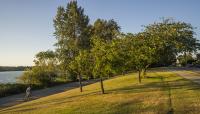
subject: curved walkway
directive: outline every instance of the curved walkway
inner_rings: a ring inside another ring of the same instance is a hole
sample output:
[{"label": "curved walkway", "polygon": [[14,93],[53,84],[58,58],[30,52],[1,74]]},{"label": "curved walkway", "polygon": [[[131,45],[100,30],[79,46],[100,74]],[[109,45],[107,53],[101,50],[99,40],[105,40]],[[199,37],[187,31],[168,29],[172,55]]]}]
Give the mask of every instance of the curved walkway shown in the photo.
[{"label": "curved walkway", "polygon": [[[32,91],[32,95],[31,100],[33,100],[43,97],[54,94],[61,92],[62,92],[72,89],[79,87],[79,83],[77,82],[71,82],[73,83],[69,83],[61,85],[48,88],[37,90]],[[11,106],[25,102],[23,99],[24,99],[25,93],[20,93],[22,94],[18,94],[6,97],[0,98],[0,109],[6,107]],[[91,80],[89,81],[85,81],[84,80],[83,85],[93,84],[92,83],[96,82],[95,80]]]},{"label": "curved walkway", "polygon": [[186,79],[188,79],[195,83],[200,84],[200,69],[198,68],[178,68],[174,69],[169,69],[169,71],[173,72]]}]

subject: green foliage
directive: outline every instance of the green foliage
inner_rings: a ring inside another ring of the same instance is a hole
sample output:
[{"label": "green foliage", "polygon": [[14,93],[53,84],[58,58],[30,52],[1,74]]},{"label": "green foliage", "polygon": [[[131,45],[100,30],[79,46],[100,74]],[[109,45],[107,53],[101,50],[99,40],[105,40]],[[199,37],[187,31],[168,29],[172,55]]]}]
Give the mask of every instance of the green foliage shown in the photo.
[{"label": "green foliage", "polygon": [[132,35],[134,34],[129,34],[125,35],[125,37],[122,41],[118,47],[118,54],[117,52],[118,57],[116,57],[120,60],[122,60],[122,71],[127,69],[128,67],[131,71],[132,70],[136,69],[139,73],[139,82],[141,82],[141,72],[146,70],[149,66],[151,64],[156,61],[156,56],[155,51],[156,53],[156,47],[151,45],[152,43],[149,39],[149,37],[144,33],[139,33],[139,34]]},{"label": "green foliage", "polygon": [[0,84],[0,97],[4,97],[10,95],[16,94],[22,92],[23,91],[24,92],[26,88],[26,86],[22,84]]},{"label": "green foliage", "polygon": [[98,38],[99,38],[105,41],[112,41],[112,40],[117,38],[120,33],[120,28],[117,23],[117,21],[116,23],[113,19],[106,21],[108,20],[98,19],[94,22],[92,36]]},{"label": "green foliage", "polygon": [[193,58],[191,53],[186,53],[182,55],[179,55],[177,58],[180,65],[185,66],[188,64],[191,64],[195,61],[194,58]]},{"label": "green foliage", "polygon": [[[120,26],[112,18],[111,20],[97,19],[92,26],[89,23],[89,17],[84,14],[84,9],[78,6],[76,1],[70,1],[65,8],[63,7],[58,7],[56,16],[54,19],[55,35],[57,42],[55,45],[57,47],[55,52],[51,51],[41,52],[36,55],[36,59],[34,61],[36,66],[26,72],[21,78],[25,83],[38,84],[47,84],[53,82],[58,75],[74,80],[80,79],[79,80],[82,92],[82,87],[81,82],[83,77],[85,79],[96,78],[100,78],[101,86],[103,92],[103,77],[109,77],[118,74],[123,74],[128,71],[137,70],[139,73],[139,82],[141,82],[141,72],[146,72],[147,68],[154,65],[161,66],[168,66],[175,62],[179,53],[191,53],[196,52],[200,45],[194,35],[194,28],[188,23],[176,21],[168,19],[163,19],[163,21],[147,25],[142,32],[135,34],[130,33],[124,34],[120,32]],[[184,57],[184,62],[180,56],[179,60],[186,63],[190,61],[189,57]]]},{"label": "green foliage", "polygon": [[57,45],[60,46],[57,48],[65,48],[63,49],[70,48],[88,48],[89,46],[89,24],[89,20],[88,16],[84,14],[84,9],[78,6],[76,1],[70,1],[67,5],[66,9],[62,8],[64,7],[59,7],[57,11],[57,14],[54,20],[55,33],[54,33],[58,41]]},{"label": "green foliage", "polygon": [[46,51],[44,51],[37,53],[35,59],[36,57],[35,61],[34,59],[35,65],[40,66],[47,66],[52,67],[56,65],[57,63],[56,53],[52,51],[48,50]]},{"label": "green foliage", "polygon": [[86,50],[81,50],[83,51],[80,51],[78,56],[75,57],[74,61],[71,62],[69,66],[71,69],[73,71],[77,74],[81,75],[83,77],[89,79],[87,78],[92,78],[92,74],[91,73],[93,66],[93,62],[90,52]]},{"label": "green foliage", "polygon": [[[0,84],[0,97],[5,97],[11,95],[22,93],[23,93],[27,90],[26,89],[29,85],[28,84],[16,83],[8,83],[4,84]],[[36,85],[32,85],[31,87],[33,90],[38,89],[40,89],[44,87],[42,86]]]},{"label": "green foliage", "polygon": [[196,56],[196,60],[199,60],[200,62],[200,53],[197,53]]},{"label": "green foliage", "polygon": [[89,24],[89,20],[88,16],[84,14],[84,10],[83,8],[78,6],[76,1],[70,1],[67,5],[66,9],[63,7],[59,7],[57,11],[57,14],[54,20],[55,33],[54,33],[57,40],[56,46],[57,46],[58,59],[60,64],[60,69],[62,73],[63,74],[68,77],[72,79],[74,79],[74,73],[69,66],[69,63],[70,65],[73,60],[74,62],[75,57],[79,55],[79,50],[82,49],[86,49],[90,48],[90,35],[91,27]]},{"label": "green foliage", "polygon": [[112,71],[110,61],[110,54],[108,50],[109,50],[111,45],[109,44],[111,43],[104,42],[102,39],[98,38],[93,38],[92,43],[93,41],[93,47],[91,51],[94,62],[94,67],[92,72],[93,72],[94,77],[108,77],[111,71]]},{"label": "green foliage", "polygon": [[20,78],[19,76],[19,81],[20,81],[25,84],[35,84],[48,86],[50,84],[54,81],[58,74],[57,71],[57,61],[55,53],[52,51],[47,51],[45,52],[40,52],[37,54],[36,55],[36,59],[34,61],[36,66],[32,67],[32,69],[27,69],[23,74]]},{"label": "green foliage", "polygon": [[49,85],[54,81],[57,75],[56,72],[45,69],[41,68],[43,67],[36,66],[34,67],[33,68],[26,71],[24,73],[20,78],[19,76],[19,81],[20,81],[25,84],[29,84],[34,85],[32,84],[41,85],[47,86]]},{"label": "green foliage", "polygon": [[157,22],[153,24],[151,24],[145,27],[145,31],[149,36],[149,37],[154,43],[154,44],[157,48],[157,53],[159,57],[159,61],[155,64],[162,65],[169,65],[176,61],[176,57],[178,53],[191,52],[191,53],[196,51],[199,47],[200,46],[197,39],[194,37],[194,33],[193,28],[190,24],[183,22],[176,21],[168,19],[165,19],[161,22]]},{"label": "green foliage", "polygon": [[141,33],[139,34],[138,34],[134,37],[131,39],[131,43],[132,47],[130,54],[131,52],[132,64],[133,62],[132,66],[136,68],[139,72],[140,71],[154,62],[156,58],[155,54],[156,48],[157,47],[152,47],[148,44],[151,44],[150,40],[144,35],[146,34]]}]

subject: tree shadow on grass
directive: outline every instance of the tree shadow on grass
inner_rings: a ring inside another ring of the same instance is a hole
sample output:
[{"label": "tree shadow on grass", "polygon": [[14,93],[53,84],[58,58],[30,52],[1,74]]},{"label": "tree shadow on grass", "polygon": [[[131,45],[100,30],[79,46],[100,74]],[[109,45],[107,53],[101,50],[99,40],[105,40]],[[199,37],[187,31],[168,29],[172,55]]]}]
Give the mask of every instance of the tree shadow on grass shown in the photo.
[{"label": "tree shadow on grass", "polygon": [[[110,93],[141,93],[152,92],[156,91],[160,91],[164,92],[167,96],[168,100],[166,103],[168,104],[168,108],[166,112],[166,114],[173,114],[174,112],[172,95],[172,91],[176,91],[177,89],[194,90],[200,90],[200,85],[196,84],[193,83],[185,79],[178,79],[170,81],[167,80],[167,78],[160,77],[160,82],[154,82],[138,85],[124,87],[110,90],[107,91]],[[126,103],[121,105],[119,106],[120,107],[115,109],[123,108],[123,105],[124,105],[125,110],[127,108]],[[134,102],[130,101],[128,104],[134,104]],[[156,80],[156,77],[149,77],[151,78],[155,78]],[[127,114],[130,112],[126,112]]]},{"label": "tree shadow on grass", "polygon": [[[0,113],[2,113],[10,110],[22,108],[40,105],[43,103],[48,104],[48,103],[52,103],[52,105],[60,104],[74,101],[70,99],[75,98],[91,95],[94,95],[99,93],[101,92],[96,91],[94,92],[86,93],[82,93],[78,95],[66,97],[63,99],[57,98],[59,99],[54,99],[49,101],[39,102],[35,103],[27,104],[20,106],[19,106],[12,108],[8,108],[0,110]],[[15,112],[29,111],[42,108],[46,108],[43,106],[35,108],[28,108],[20,110],[14,111]]]},{"label": "tree shadow on grass", "polygon": [[[177,89],[186,88],[189,90],[200,90],[200,88],[198,84],[195,84],[185,79],[180,79],[169,81],[164,78],[159,76],[157,77],[156,77],[152,76],[154,77],[149,77],[147,78],[156,79],[160,79],[160,81],[141,84],[123,87],[121,88],[119,88],[107,90],[106,91],[107,94],[112,93],[141,93],[157,91],[161,91],[165,92],[168,96],[168,109],[169,107],[167,114],[172,114],[174,113],[171,95],[172,93],[170,92],[174,89]],[[142,101],[138,99],[134,99],[134,101],[130,101],[122,103],[121,104],[116,106],[117,107],[113,109],[114,113],[112,114],[121,114],[120,112],[126,113],[127,114],[132,113],[133,110],[135,110],[137,111],[136,107],[132,106],[131,108],[134,108],[130,110],[129,108],[131,104],[136,104],[142,102]],[[78,95],[66,97],[63,99],[55,99],[47,102],[46,100],[44,103],[46,104],[51,103],[49,104],[56,105],[71,102],[73,101],[72,98],[76,98],[80,97],[93,95],[100,94],[100,92],[98,91],[93,91],[95,92],[83,93],[82,93]],[[13,108],[9,108],[2,110],[0,110],[0,113],[6,112],[6,111],[20,108],[24,106],[27,107],[34,105],[39,105],[43,102],[37,102],[39,103],[33,103],[29,105],[25,105]],[[42,108],[46,108],[42,106],[41,107],[31,108],[26,108],[21,110],[17,110],[16,112],[27,111],[36,110],[34,109]]]},{"label": "tree shadow on grass", "polygon": [[140,99],[136,99],[129,101],[121,103],[122,104],[116,105],[111,109],[113,110],[109,110],[108,113],[111,114],[111,113],[114,114],[132,114],[133,112],[134,110],[134,112],[139,110],[138,109],[137,105],[132,105],[134,104],[138,104],[142,102]]},{"label": "tree shadow on grass", "polygon": [[[140,84],[137,85],[137,84],[133,86],[133,85],[120,88],[106,90],[106,91],[108,94],[111,93],[141,93],[146,92],[161,91],[165,91],[163,90],[159,90],[166,87],[169,85],[165,85],[162,81],[159,82],[155,82]],[[178,89],[182,87],[182,86],[186,86],[185,85],[184,83],[180,84],[182,83],[178,84],[175,85],[175,84],[170,88],[173,89]],[[168,83],[175,83],[177,81],[182,81],[185,79],[178,79],[180,80],[170,81],[165,81]]]}]

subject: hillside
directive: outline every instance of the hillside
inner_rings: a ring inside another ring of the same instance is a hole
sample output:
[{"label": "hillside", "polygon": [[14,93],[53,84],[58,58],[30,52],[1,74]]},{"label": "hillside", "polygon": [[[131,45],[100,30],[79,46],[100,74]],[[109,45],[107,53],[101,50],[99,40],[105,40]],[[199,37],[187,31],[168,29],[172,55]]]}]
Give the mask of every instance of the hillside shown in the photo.
[{"label": "hillside", "polygon": [[105,89],[106,94],[102,95],[100,91],[100,84],[98,83],[92,84],[84,87],[82,93],[79,92],[79,88],[53,95],[39,99],[28,102],[4,109],[0,110],[0,114],[10,114],[8,113],[16,114],[20,113],[21,114],[77,114],[131,114],[135,113],[150,114],[158,113],[162,114],[171,113],[196,113],[200,112],[200,89],[198,85],[190,81],[178,76],[174,73],[170,72],[159,71],[157,72],[153,71],[148,73],[146,78],[142,80],[142,84],[138,84],[137,76],[138,75],[134,73],[128,74],[124,76],[120,76],[104,81]]}]

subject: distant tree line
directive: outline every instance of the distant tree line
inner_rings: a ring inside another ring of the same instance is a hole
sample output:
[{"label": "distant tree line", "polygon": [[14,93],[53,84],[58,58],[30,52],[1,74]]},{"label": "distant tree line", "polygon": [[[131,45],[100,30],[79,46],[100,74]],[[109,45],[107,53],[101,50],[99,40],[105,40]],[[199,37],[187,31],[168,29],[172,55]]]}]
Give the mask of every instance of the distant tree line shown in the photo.
[{"label": "distant tree line", "polygon": [[23,71],[27,68],[32,68],[29,66],[15,66],[17,67],[13,66],[0,66],[0,72],[3,71]]},{"label": "distant tree line", "polygon": [[57,41],[55,51],[50,50],[38,53],[34,61],[35,65],[32,69],[28,69],[21,78],[24,83],[37,84],[48,84],[55,80],[59,77],[68,80],[74,81],[78,80],[80,84],[80,91],[83,92],[82,84],[82,80],[91,79],[99,79],[101,91],[104,93],[103,79],[116,75],[123,74],[129,71],[138,71],[139,84],[145,76],[147,68],[155,66],[169,66],[176,62],[178,54],[188,55],[186,54],[196,52],[199,48],[199,42],[194,36],[194,29],[191,24],[183,22],[167,19],[144,26],[144,30],[138,33],[121,33],[120,27],[116,21],[112,19],[111,20],[97,19],[92,25],[89,21],[89,17],[84,14],[84,9],[78,6],[76,1],[70,1],[65,8],[63,7],[58,7],[57,14],[54,19],[55,34],[54,34]]}]

